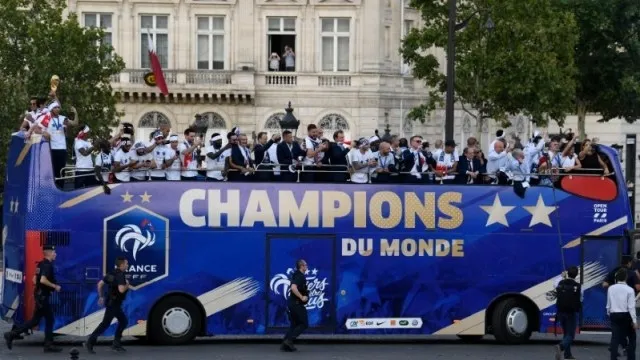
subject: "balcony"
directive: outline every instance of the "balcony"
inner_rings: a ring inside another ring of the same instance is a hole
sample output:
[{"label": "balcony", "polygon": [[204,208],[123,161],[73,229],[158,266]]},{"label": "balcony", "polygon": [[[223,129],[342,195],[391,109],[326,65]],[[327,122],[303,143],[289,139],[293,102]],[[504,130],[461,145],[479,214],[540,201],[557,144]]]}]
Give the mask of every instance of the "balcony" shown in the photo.
[{"label": "balcony", "polygon": [[169,96],[165,97],[160,94],[157,88],[145,85],[144,76],[150,70],[142,69],[126,69],[121,73],[111,77],[112,86],[115,92],[119,94],[122,102],[155,102],[178,103],[252,103],[255,95],[253,73],[244,71],[190,70],[164,70],[165,81],[170,92]]},{"label": "balcony", "polygon": [[413,77],[401,77],[396,74],[360,74],[326,73],[273,72],[198,70],[164,70],[165,80],[170,92],[168,97],[160,95],[158,89],[145,85],[144,76],[150,70],[140,69],[126,69],[121,73],[111,77],[112,86],[122,102],[198,103],[209,103],[254,104],[256,92],[268,93],[275,92],[300,91],[320,93],[380,93],[405,93],[416,90]]}]

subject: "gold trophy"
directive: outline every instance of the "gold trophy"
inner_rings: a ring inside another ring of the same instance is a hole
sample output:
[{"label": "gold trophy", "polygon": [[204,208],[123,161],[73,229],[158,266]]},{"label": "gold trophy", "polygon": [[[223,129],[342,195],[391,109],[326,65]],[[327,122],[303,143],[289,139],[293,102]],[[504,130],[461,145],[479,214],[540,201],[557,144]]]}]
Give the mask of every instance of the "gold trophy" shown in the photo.
[{"label": "gold trophy", "polygon": [[51,91],[55,93],[59,85],[60,81],[59,77],[58,75],[54,75],[51,77],[50,84]]}]

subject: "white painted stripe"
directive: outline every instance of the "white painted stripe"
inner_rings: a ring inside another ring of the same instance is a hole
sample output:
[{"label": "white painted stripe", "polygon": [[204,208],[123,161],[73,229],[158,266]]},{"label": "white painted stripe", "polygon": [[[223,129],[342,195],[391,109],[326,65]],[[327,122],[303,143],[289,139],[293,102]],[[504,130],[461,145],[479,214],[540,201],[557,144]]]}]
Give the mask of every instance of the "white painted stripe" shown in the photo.
[{"label": "white painted stripe", "polygon": [[13,319],[13,317],[17,308],[19,305],[19,296],[16,296],[13,302],[12,303],[11,307],[7,312],[5,316],[6,319]]},{"label": "white painted stripe", "polygon": [[[624,216],[614,221],[594,230],[584,236],[599,236],[620,226],[627,224],[628,220],[626,216]],[[567,249],[568,248],[572,248],[580,245],[581,241],[581,237],[579,237],[567,243],[563,248]]]},{"label": "white painted stripe", "polygon": [[[205,309],[207,317],[246,300],[254,296],[258,293],[260,286],[258,282],[250,278],[241,278],[232,281],[199,296],[198,299],[202,304]],[[103,319],[105,310],[103,309],[71,323],[55,331],[57,333],[68,335],[81,336],[86,336],[92,333],[96,329]],[[126,329],[124,335],[131,336],[144,336],[146,333],[146,320],[142,322]],[[112,324],[116,322],[116,320],[112,320]]]},{"label": "white painted stripe", "polygon": [[[485,335],[485,326],[486,308],[434,333],[434,335]],[[521,292],[521,294],[529,298],[542,310],[554,304],[554,302],[547,299],[546,294],[553,289],[554,283],[559,275],[547,280]],[[608,272],[605,266],[596,262],[585,264],[584,269],[585,271],[583,289],[585,290],[598,285],[605,279]]]}]

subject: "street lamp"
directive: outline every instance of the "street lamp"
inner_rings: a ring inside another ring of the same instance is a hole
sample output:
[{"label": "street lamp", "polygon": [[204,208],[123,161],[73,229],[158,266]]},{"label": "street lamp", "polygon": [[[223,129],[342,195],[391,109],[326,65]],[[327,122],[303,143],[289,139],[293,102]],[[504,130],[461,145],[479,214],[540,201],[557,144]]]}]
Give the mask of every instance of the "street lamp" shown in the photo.
[{"label": "street lamp", "polygon": [[[453,139],[454,133],[454,120],[455,70],[455,57],[456,55],[455,32],[466,27],[471,19],[476,15],[485,10],[478,10],[473,13],[465,20],[458,24],[456,22],[457,0],[449,0],[448,36],[447,57],[447,84],[446,99],[445,122],[445,140],[449,140]],[[487,30],[492,31],[496,27],[490,16],[484,26]]]},{"label": "street lamp", "polygon": [[280,119],[279,122],[280,128],[283,130],[289,130],[294,132],[294,137],[296,137],[298,128],[300,124],[300,121],[296,119],[296,118],[293,114],[294,109],[291,107],[291,103],[289,100],[288,107],[284,109],[286,112],[285,116]]},{"label": "street lamp", "polygon": [[198,137],[204,138],[206,134],[208,127],[208,118],[203,117],[201,114],[197,114],[193,117],[195,118],[194,125],[193,123],[192,127],[195,131]]}]

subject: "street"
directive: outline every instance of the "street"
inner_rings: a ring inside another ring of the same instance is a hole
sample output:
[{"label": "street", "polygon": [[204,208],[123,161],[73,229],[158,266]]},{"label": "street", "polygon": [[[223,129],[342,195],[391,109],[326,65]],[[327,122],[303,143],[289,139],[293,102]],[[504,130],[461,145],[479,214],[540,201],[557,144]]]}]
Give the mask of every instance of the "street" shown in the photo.
[{"label": "street", "polygon": [[[5,360],[70,359],[69,351],[75,346],[80,352],[79,359],[113,359],[117,358],[167,360],[218,359],[223,360],[282,359],[302,354],[306,360],[345,359],[365,359],[369,360],[408,359],[484,360],[505,359],[532,360],[553,359],[553,345],[557,343],[553,336],[536,336],[530,344],[518,346],[505,346],[494,343],[492,336],[476,344],[466,344],[454,337],[433,337],[425,339],[418,339],[390,341],[385,338],[370,338],[362,342],[339,340],[328,341],[315,339],[305,341],[301,340],[298,346],[299,352],[295,355],[279,351],[279,342],[276,338],[255,340],[221,337],[199,340],[190,346],[160,347],[147,346],[136,340],[127,341],[124,345],[128,351],[126,355],[115,353],[110,350],[108,341],[102,341],[96,347],[97,355],[87,354],[81,344],[82,338],[59,337],[57,343],[65,348],[61,354],[43,354],[41,344],[42,334],[35,334],[22,341],[15,341],[13,350],[9,352],[4,343],[0,346],[0,359]],[[607,357],[607,336],[580,336],[574,347],[573,355],[577,358],[583,360],[589,359],[600,360]],[[7,328],[4,322],[2,327]]]}]

